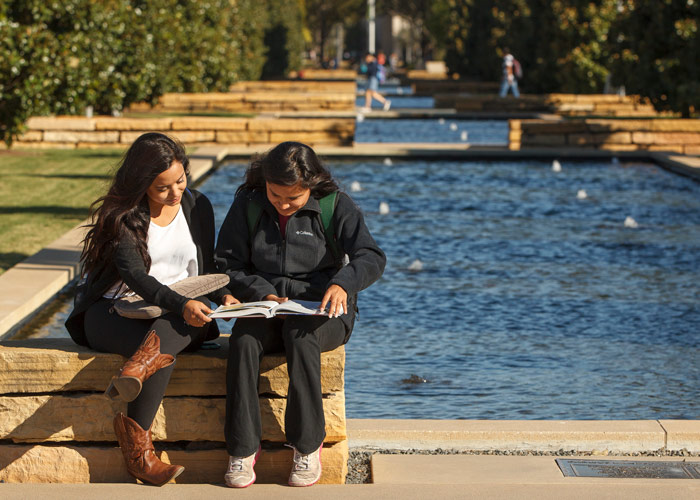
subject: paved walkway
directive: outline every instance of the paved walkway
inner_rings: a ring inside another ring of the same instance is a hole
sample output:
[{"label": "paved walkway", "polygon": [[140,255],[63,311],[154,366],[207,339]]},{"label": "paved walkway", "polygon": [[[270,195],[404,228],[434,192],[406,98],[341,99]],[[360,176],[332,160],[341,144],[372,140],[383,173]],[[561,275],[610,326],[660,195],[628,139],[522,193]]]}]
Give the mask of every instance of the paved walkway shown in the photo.
[{"label": "paved walkway", "polygon": [[453,499],[489,498],[546,499],[623,499],[635,500],[652,499],[697,500],[700,496],[700,480],[684,479],[615,479],[563,477],[552,457],[434,456],[403,455],[377,456],[373,463],[374,484],[356,485],[318,485],[308,488],[292,488],[281,485],[254,485],[247,489],[233,491],[221,485],[166,485],[160,488],[131,484],[56,485],[46,484],[0,484],[0,497],[10,499],[34,499],[43,497],[57,499],[93,498],[138,500],[156,498],[179,499],[208,499],[229,498],[264,499],[276,498],[313,500],[370,498],[375,499],[423,499],[430,498]]}]

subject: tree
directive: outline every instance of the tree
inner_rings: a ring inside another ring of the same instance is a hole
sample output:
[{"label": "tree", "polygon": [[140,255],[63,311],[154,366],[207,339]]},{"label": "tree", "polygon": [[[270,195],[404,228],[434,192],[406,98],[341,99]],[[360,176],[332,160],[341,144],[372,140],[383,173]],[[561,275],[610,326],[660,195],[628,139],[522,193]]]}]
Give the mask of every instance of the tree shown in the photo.
[{"label": "tree", "polygon": [[365,17],[367,12],[367,5],[366,0],[338,0],[334,1],[320,0],[305,0],[306,19],[306,23],[309,29],[314,35],[314,39],[318,44],[320,51],[319,56],[322,61],[325,57],[325,45],[333,26],[337,23],[342,23],[348,26]]},{"label": "tree", "polygon": [[425,60],[436,48],[439,53],[443,53],[444,45],[443,38],[435,35],[442,34],[440,23],[445,11],[445,0],[377,0],[377,8],[378,12],[388,15],[399,15],[410,20],[413,25],[417,27],[420,34],[419,41],[421,58]]},{"label": "tree", "polygon": [[261,77],[265,79],[273,79],[286,78],[291,70],[298,70],[301,65],[302,54],[304,49],[303,26],[303,7],[298,0],[268,0],[271,7],[268,11],[269,19],[265,26],[264,44],[266,48],[266,54]]},{"label": "tree", "polygon": [[[259,0],[111,0],[67,0],[48,2],[41,0],[6,0],[0,3],[0,139],[9,144],[20,131],[29,116],[53,114],[83,114],[88,105],[99,113],[119,112],[134,102],[143,101],[152,102],[165,92],[194,91],[225,91],[237,80],[254,80],[259,78],[265,61],[264,30],[269,19]],[[299,11],[298,0],[284,0]],[[290,49],[290,62],[301,49]],[[262,0],[263,5],[277,5],[278,1]]]},{"label": "tree", "polygon": [[447,63],[451,71],[484,80],[496,80],[500,78],[503,49],[508,46],[526,70],[525,85],[529,92],[590,92],[602,90],[608,71],[607,67],[610,58],[607,33],[616,14],[616,0],[447,0],[449,16],[447,27],[448,39],[453,40],[447,51]]},{"label": "tree", "polygon": [[638,2],[627,0],[620,2],[620,13],[611,31],[613,50],[613,80],[616,84],[624,85],[627,91],[649,97],[658,110],[677,110],[687,117],[700,110],[700,71],[697,64],[700,59],[700,38],[698,33],[700,20],[700,2],[684,0],[661,0],[654,2]]}]

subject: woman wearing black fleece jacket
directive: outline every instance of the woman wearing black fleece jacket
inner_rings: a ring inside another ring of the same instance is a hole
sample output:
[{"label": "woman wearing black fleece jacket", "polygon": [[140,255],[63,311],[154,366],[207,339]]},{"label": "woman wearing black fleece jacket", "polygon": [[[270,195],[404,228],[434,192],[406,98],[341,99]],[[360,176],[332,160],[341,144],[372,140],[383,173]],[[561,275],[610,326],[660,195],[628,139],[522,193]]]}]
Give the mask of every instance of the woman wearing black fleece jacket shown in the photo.
[{"label": "woman wearing black fleece jacket", "polygon": [[[334,349],[348,341],[354,324],[357,293],[378,280],[387,260],[366,227],[361,211],[345,193],[338,193],[333,216],[334,237],[345,256],[345,263],[328,248],[322,223],[319,199],[338,190],[337,185],[311,148],[300,143],[285,142],[254,160],[220,230],[216,250],[216,259],[220,271],[228,274],[231,280],[228,287],[235,296],[245,301],[298,299],[320,301],[328,316],[294,316],[266,319],[237,319],[231,335],[227,375],[227,397],[225,433],[230,458],[225,480],[230,487],[247,487],[255,481],[253,466],[260,450],[261,428],[258,392],[259,361],[264,353],[286,352],[290,382],[285,419],[286,436],[294,449],[294,463],[289,480],[291,486],[308,486],[319,480],[321,472],[320,453],[325,434],[320,377],[320,353]],[[252,203],[262,208],[260,216],[251,229],[248,213]]]}]

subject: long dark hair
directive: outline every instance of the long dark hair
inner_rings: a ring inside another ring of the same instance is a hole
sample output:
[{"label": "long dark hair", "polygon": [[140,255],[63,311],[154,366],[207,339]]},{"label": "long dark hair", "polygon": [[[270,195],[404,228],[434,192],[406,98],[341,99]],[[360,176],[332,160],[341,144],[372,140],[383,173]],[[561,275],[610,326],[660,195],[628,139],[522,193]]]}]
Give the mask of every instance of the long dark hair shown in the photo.
[{"label": "long dark hair", "polygon": [[183,146],[179,141],[161,133],[150,132],[139,136],[126,152],[119,164],[108,192],[93,203],[90,208],[90,223],[86,225],[89,229],[83,241],[84,246],[81,256],[84,274],[102,270],[104,264],[112,259],[115,250],[121,241],[128,238],[133,241],[148,270],[151,262],[147,247],[147,237],[150,220],[150,212],[146,192],[157,176],[168,169],[176,161],[182,164],[186,174],[189,174],[189,162]]},{"label": "long dark hair", "polygon": [[324,166],[312,148],[301,143],[288,141],[281,143],[264,154],[254,157],[252,162],[245,175],[245,181],[237,190],[237,194],[244,190],[252,190],[265,191],[266,182],[277,185],[290,186],[300,184],[302,188],[308,188],[314,198],[320,198],[340,189],[331,174]]}]

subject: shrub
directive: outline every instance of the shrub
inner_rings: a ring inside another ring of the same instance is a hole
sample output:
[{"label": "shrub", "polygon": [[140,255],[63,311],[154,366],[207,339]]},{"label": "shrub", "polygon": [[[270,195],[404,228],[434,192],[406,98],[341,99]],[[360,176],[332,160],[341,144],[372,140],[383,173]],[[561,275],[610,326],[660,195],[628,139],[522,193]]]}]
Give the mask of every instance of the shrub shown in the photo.
[{"label": "shrub", "polygon": [[[20,133],[27,118],[35,115],[58,114],[83,114],[87,106],[92,106],[97,113],[117,113],[132,103],[142,101],[153,102],[165,92],[192,92],[225,91],[237,80],[256,80],[261,76],[265,50],[263,39],[269,9],[262,8],[258,0],[8,0],[0,3],[0,139],[9,144]],[[294,0],[287,0],[274,18],[290,30],[299,30],[299,3]],[[286,44],[289,64],[294,64],[301,51],[296,37],[289,35]]]}]

